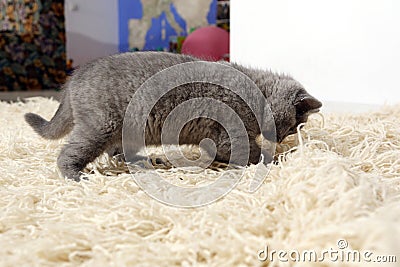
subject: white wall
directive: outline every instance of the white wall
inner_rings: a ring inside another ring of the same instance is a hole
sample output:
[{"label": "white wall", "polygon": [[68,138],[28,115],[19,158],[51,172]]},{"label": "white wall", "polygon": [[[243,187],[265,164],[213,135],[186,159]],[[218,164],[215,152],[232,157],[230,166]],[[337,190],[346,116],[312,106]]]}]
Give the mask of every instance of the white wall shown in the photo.
[{"label": "white wall", "polygon": [[400,27],[400,0],[333,0],[329,1],[313,0],[231,0],[231,60],[239,62],[290,73],[304,85],[308,91],[322,100],[352,102],[375,104],[392,103],[400,103]]},{"label": "white wall", "polygon": [[[118,23],[118,0],[65,0],[66,31],[67,45],[67,57],[74,59],[74,65],[80,65],[92,59],[103,56],[116,53],[118,52]],[[73,10],[75,5],[77,9]]]}]

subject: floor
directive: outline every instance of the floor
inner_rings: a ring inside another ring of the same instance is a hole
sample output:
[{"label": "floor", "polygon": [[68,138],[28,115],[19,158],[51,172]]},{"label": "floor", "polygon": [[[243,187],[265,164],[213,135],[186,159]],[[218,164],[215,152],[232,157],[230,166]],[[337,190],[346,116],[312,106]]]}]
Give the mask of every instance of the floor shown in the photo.
[{"label": "floor", "polygon": [[[245,168],[221,170],[184,168],[146,170],[139,167],[137,176],[131,176],[125,165],[104,156],[89,165],[84,175],[87,179],[78,183],[62,178],[57,169],[57,156],[65,140],[50,141],[38,137],[24,120],[24,113],[38,111],[46,118],[51,118],[59,104],[44,98],[19,105],[0,104],[0,266],[7,266],[200,266],[239,266],[294,265],[299,262],[304,266],[379,266],[379,264],[368,264],[365,260],[375,261],[374,256],[386,257],[387,262],[399,253],[400,231],[400,141],[396,133],[400,133],[400,105],[379,114],[326,116],[323,124],[320,116],[312,116],[307,127],[302,130],[302,145],[296,149],[298,135],[284,141],[281,148],[292,151],[279,158],[279,165],[269,165],[269,175],[264,175],[264,165],[253,165]],[[226,194],[221,199],[201,208],[179,208],[161,203],[151,197],[158,193],[168,201],[199,203],[221,193]],[[333,251],[339,255],[353,255],[334,261],[325,251]],[[249,193],[252,183],[265,180],[255,193]],[[201,194],[180,189],[202,189],[206,184],[208,192]],[[223,177],[237,179],[232,190],[229,180],[221,183]],[[281,261],[271,252],[282,250],[284,254]],[[166,186],[158,187],[157,181],[166,181]],[[400,266],[394,262],[382,266]],[[287,255],[294,255],[291,262]],[[140,178],[142,187],[136,183]],[[176,185],[175,190],[167,184]],[[159,147],[159,155],[164,152]]]},{"label": "floor", "polygon": [[51,90],[47,90],[43,91],[28,91],[8,92],[0,92],[0,100],[3,101],[13,101],[22,100],[26,98],[39,96],[48,97],[52,97],[57,100],[58,100],[60,96],[60,92],[59,91]]}]

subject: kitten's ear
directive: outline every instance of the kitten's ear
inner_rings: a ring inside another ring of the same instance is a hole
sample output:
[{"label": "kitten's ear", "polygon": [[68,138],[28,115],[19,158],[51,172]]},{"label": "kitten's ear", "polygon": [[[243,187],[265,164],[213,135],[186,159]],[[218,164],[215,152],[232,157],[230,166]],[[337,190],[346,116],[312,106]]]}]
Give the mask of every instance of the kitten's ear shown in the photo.
[{"label": "kitten's ear", "polygon": [[308,94],[299,94],[296,99],[295,103],[294,104],[296,108],[297,114],[301,116],[307,113],[314,113],[319,111],[319,108],[323,105],[320,101]]}]

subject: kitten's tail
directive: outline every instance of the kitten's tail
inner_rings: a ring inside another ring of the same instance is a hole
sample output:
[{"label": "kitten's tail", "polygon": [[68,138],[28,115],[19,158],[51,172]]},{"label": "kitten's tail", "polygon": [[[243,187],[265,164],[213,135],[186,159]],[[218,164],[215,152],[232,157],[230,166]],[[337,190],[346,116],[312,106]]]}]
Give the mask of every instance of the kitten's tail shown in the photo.
[{"label": "kitten's tail", "polygon": [[73,120],[72,111],[70,105],[67,91],[65,91],[59,105],[58,109],[52,119],[48,121],[36,114],[32,113],[26,113],[25,118],[26,122],[34,129],[34,131],[44,138],[49,139],[58,139],[68,134],[72,130],[73,126]]}]

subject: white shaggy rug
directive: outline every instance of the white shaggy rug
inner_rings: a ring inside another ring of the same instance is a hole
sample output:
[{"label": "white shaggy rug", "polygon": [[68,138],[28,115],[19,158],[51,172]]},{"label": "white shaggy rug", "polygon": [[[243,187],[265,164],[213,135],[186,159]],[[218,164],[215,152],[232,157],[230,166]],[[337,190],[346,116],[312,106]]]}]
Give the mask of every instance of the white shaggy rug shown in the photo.
[{"label": "white shaggy rug", "polygon": [[[89,166],[88,180],[78,183],[60,178],[56,166],[56,158],[64,140],[50,141],[39,138],[23,120],[23,113],[36,112],[47,118],[52,116],[59,104],[55,101],[39,97],[26,103],[0,104],[0,266],[304,266],[400,266],[400,107],[385,107],[378,112],[355,115],[314,115],[305,129],[301,131],[301,138],[289,137],[279,151],[289,151],[279,157],[279,164],[274,166],[258,191],[253,194],[247,192],[247,186],[256,166],[249,166],[238,187],[221,200],[201,208],[183,209],[166,206],[152,199],[137,186],[125,166],[104,156]],[[192,184],[220,174],[216,169],[196,174],[170,169],[159,169],[164,176]],[[341,257],[348,251],[361,253],[361,259]],[[305,251],[314,251],[319,259],[296,257],[304,255]],[[398,263],[380,263],[394,260]]]}]

